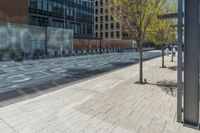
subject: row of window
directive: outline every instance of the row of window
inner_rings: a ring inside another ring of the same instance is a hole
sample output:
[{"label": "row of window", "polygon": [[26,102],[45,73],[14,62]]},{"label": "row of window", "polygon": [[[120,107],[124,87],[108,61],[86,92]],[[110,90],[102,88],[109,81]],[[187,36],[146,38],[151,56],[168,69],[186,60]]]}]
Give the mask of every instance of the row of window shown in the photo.
[{"label": "row of window", "polygon": [[[114,21],[114,18],[112,16],[108,15],[104,16],[97,17],[99,16],[95,17],[95,21],[98,22],[99,22],[99,18],[101,23],[103,21],[109,22],[107,21]],[[109,20],[109,18],[110,18],[110,19]]]},{"label": "row of window", "polygon": [[[115,31],[117,32],[112,31],[110,32],[101,32],[101,34],[98,32],[95,33],[95,36],[98,37],[103,37],[104,38],[105,36],[106,39],[110,38],[114,39],[115,38],[120,38],[120,31]],[[115,32],[115,36],[114,34]]]},{"label": "row of window", "polygon": [[95,6],[98,7],[99,6],[103,6],[104,4],[103,5],[103,0],[96,0],[95,2]]},{"label": "row of window", "polygon": [[[30,24],[40,26],[50,26],[60,28],[64,28],[64,22],[59,20],[53,19],[50,25],[49,22],[48,18],[37,17],[35,16],[31,16],[30,19]],[[93,26],[91,25],[78,23],[72,22],[66,22],[66,28],[71,29],[75,30],[74,31],[74,33],[81,34],[92,34],[93,32]]]},{"label": "row of window", "polygon": [[[114,24],[116,23],[112,23],[108,24],[110,23],[106,23],[103,25],[104,24],[100,24],[100,28],[98,24],[95,25],[95,29],[97,30],[101,29],[102,30],[106,29],[104,30],[113,29],[119,29],[120,27],[119,23]],[[109,26],[110,24],[110,28]]]},{"label": "row of window", "polygon": [[[95,11],[95,13],[96,15],[101,14],[109,14],[108,9],[106,8],[99,8],[101,9],[96,8]],[[105,9],[105,10],[104,11],[104,9]]]},{"label": "row of window", "polygon": [[29,7],[35,9],[51,12],[60,14],[63,15],[61,14],[66,14],[68,16],[93,16],[93,9],[92,11],[86,10],[82,10],[78,8],[76,8],[70,5],[63,4],[62,2],[58,2],[54,0],[55,1],[51,3],[47,0],[30,0],[30,2]]},{"label": "row of window", "polygon": [[75,21],[83,22],[93,24],[93,19],[94,15],[93,10],[94,9],[90,10],[89,11],[87,7],[86,10],[80,9],[82,8],[74,7],[73,5],[69,4],[63,4],[64,1],[60,0],[29,0],[30,13],[38,14],[41,15],[45,15],[53,17],[62,18],[66,18],[73,17]]}]

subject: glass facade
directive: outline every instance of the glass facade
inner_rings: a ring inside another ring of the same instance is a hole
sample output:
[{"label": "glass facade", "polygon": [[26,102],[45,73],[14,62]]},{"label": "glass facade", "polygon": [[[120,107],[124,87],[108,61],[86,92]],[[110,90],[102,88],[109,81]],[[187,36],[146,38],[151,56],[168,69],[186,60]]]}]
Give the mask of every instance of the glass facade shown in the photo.
[{"label": "glass facade", "polygon": [[88,38],[94,37],[93,36],[94,15],[94,5],[93,0],[29,0],[29,12],[30,16],[29,20],[30,24],[34,25],[43,26],[54,27],[72,29],[74,30],[75,37]]}]

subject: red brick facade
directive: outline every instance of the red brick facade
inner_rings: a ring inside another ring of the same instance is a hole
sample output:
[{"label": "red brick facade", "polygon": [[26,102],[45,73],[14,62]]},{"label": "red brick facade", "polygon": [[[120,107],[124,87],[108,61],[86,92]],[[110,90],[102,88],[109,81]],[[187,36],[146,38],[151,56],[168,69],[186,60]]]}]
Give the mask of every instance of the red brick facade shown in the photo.
[{"label": "red brick facade", "polygon": [[0,0],[0,22],[7,23],[13,23],[28,24],[28,0]]}]

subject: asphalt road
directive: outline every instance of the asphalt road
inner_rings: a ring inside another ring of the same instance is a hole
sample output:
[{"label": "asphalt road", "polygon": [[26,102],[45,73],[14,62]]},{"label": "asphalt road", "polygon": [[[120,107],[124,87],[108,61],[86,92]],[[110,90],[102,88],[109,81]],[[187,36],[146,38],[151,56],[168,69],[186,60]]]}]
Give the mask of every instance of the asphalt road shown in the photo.
[{"label": "asphalt road", "polygon": [[[49,85],[45,87],[47,88],[52,85],[56,85],[63,84],[94,75],[100,73],[118,68],[132,64],[138,63],[138,52],[126,52],[124,53],[110,53],[99,55],[92,55],[76,56],[60,58],[48,59],[38,60],[34,60],[19,62],[12,61],[0,62],[0,93],[3,93],[14,90],[23,89],[26,93],[26,88],[30,88],[30,87],[38,89],[43,88],[40,86]],[[149,51],[144,53],[144,59],[149,59],[157,57],[161,55],[159,51]]]}]

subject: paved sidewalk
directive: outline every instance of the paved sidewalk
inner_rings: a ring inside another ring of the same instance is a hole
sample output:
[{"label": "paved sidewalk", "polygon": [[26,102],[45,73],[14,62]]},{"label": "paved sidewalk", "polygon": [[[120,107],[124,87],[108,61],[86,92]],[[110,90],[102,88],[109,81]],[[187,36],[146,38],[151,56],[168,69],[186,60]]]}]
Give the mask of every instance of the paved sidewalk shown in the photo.
[{"label": "paved sidewalk", "polygon": [[176,71],[173,69],[177,62],[171,63],[170,60],[170,56],[166,60],[166,64],[168,68],[164,69],[159,68],[161,64],[161,58],[157,58],[144,63],[144,72],[149,84],[143,85],[139,85],[134,83],[138,78],[138,65],[134,65],[87,80],[44,95],[0,108],[0,132],[5,133],[145,133],[192,133],[200,131],[184,127],[176,122],[176,92],[175,87],[169,85],[175,83],[176,75]]}]

